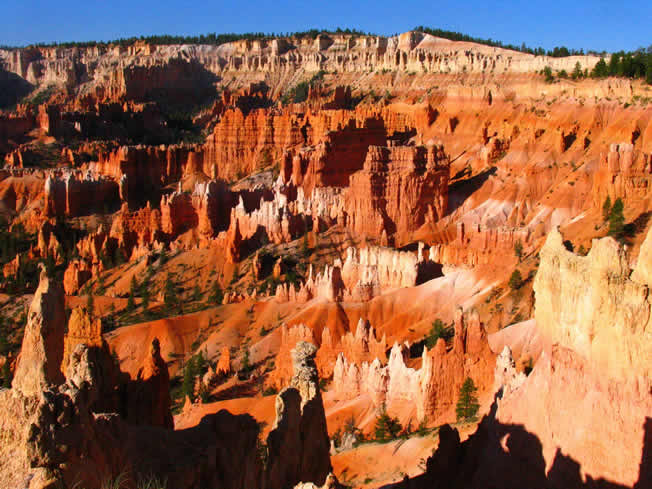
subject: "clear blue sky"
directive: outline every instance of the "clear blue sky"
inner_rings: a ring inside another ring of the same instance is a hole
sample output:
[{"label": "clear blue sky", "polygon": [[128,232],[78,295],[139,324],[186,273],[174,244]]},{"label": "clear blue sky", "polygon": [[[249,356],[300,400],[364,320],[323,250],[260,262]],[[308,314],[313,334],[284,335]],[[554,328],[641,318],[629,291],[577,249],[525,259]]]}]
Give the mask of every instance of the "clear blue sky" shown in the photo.
[{"label": "clear blue sky", "polygon": [[253,0],[230,1],[107,0],[0,0],[0,45],[23,45],[36,42],[103,40],[154,34],[192,35],[213,32],[283,32],[322,28],[350,27],[385,35],[406,31],[418,25],[423,25],[462,32],[478,37],[489,38],[515,44],[525,43],[532,47],[541,46],[548,49],[558,45],[569,47],[613,51],[623,49],[630,50],[652,44],[652,0],[609,1],[603,0],[493,1],[383,0],[370,1],[338,0],[265,1]]}]

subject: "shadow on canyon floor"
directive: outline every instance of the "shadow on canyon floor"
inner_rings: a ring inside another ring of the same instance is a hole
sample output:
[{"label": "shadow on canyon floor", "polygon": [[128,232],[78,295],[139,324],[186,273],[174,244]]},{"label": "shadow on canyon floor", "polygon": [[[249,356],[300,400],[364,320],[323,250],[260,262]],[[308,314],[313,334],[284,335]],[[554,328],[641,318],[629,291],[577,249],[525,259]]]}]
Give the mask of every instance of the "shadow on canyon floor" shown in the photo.
[{"label": "shadow on canyon floor", "polygon": [[495,175],[497,171],[497,167],[492,167],[470,178],[453,182],[449,187],[449,194],[447,215],[451,214],[455,211],[475,192],[480,189],[489,178],[490,176]]},{"label": "shadow on canyon floor", "polygon": [[[495,419],[497,404],[495,400],[490,413],[484,417],[477,430],[469,439],[462,443],[457,430],[448,425],[442,426],[439,432],[439,447],[427,461],[425,473],[410,479],[406,478],[400,482],[385,486],[381,489],[463,488],[519,489],[524,488],[572,489],[622,489],[628,487],[602,478],[594,479],[589,475],[583,481],[581,473],[581,465],[571,457],[566,455],[558,448],[551,469],[546,473],[541,441],[536,435],[527,431],[522,425],[503,424]],[[633,487],[639,489],[652,487],[652,418],[647,417],[644,426],[644,441],[638,480]]]}]

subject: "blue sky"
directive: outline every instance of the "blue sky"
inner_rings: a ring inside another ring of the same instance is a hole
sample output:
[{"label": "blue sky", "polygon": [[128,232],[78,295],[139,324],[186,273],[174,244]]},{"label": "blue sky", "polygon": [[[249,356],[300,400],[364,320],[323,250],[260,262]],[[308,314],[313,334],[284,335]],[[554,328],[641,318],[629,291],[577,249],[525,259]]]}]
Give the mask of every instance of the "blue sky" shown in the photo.
[{"label": "blue sky", "polygon": [[418,24],[463,32],[477,37],[490,38],[508,43],[541,46],[548,49],[561,44],[569,47],[613,51],[623,49],[634,49],[652,44],[652,1],[635,0],[618,2],[601,0],[495,1],[380,0],[372,1],[337,0],[315,1],[261,1],[257,0],[223,1],[115,0],[58,1],[34,0],[0,0],[0,17],[3,21],[0,33],[0,45],[23,45],[36,42],[102,40],[143,35],[160,34],[192,35],[213,32],[282,32],[321,28],[349,27],[386,35],[409,30]]}]

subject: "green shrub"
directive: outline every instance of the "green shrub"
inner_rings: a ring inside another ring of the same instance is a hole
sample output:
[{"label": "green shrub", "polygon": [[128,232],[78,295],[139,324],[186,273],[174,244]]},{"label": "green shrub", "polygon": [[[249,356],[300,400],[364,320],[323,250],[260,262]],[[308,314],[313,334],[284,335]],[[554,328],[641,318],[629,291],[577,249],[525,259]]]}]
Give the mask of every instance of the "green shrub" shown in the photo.
[{"label": "green shrub", "polygon": [[376,441],[385,442],[389,441],[398,437],[402,430],[402,427],[397,418],[393,418],[387,414],[385,407],[383,406],[381,413],[377,416],[374,431]]},{"label": "green shrub", "polygon": [[508,283],[509,287],[513,290],[517,290],[521,288],[523,284],[523,280],[520,271],[516,268],[511,275]]}]

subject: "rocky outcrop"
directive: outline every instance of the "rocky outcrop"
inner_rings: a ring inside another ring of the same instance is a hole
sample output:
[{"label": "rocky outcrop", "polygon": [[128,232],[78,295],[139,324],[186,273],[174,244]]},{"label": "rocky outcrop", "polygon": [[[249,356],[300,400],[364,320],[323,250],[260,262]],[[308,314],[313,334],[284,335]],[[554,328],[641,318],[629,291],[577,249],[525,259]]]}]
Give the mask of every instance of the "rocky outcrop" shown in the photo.
[{"label": "rocky outcrop", "polygon": [[221,351],[219,360],[214,369],[209,366],[207,371],[202,380],[203,385],[210,389],[211,389],[225,381],[232,372],[231,365],[231,359],[230,348],[224,346]]},{"label": "rocky outcrop", "polygon": [[[124,204],[114,219],[109,233],[109,237],[115,240],[119,249],[122,250],[126,257],[130,257],[134,251],[152,246],[163,240],[162,232],[161,213],[158,209],[153,209],[148,203],[146,206],[134,212],[130,212],[127,205]],[[80,251],[80,255],[84,256]]]},{"label": "rocky outcrop", "polygon": [[231,359],[230,348],[224,346],[221,351],[220,357],[215,369],[217,375],[221,375],[226,376],[230,374],[232,370],[231,369]]},{"label": "rocky outcrop", "polygon": [[322,341],[316,359],[321,377],[328,378],[332,376],[336,362],[340,354],[358,364],[366,362],[371,363],[376,359],[384,363],[387,359],[386,352],[388,348],[385,335],[377,339],[374,329],[369,322],[360,318],[354,332],[350,331],[341,336],[339,340],[333,337],[329,328],[324,328],[322,334]]},{"label": "rocky outcrop", "polygon": [[71,261],[64,273],[63,285],[66,295],[72,295],[78,292],[81,288],[92,276],[92,267],[84,260],[74,259],[76,260]]},{"label": "rocky outcrop", "polygon": [[312,330],[304,324],[300,324],[290,327],[283,325],[281,328],[281,339],[275,364],[275,368],[267,382],[279,388],[286,387],[294,374],[294,367],[291,361],[291,351],[301,342],[316,344]]},{"label": "rocky outcrop", "polygon": [[403,287],[412,287],[442,275],[441,267],[427,258],[424,253],[424,245],[420,242],[417,254],[408,251],[404,252],[385,247],[369,246],[359,249],[352,247],[347,248],[344,265],[340,259],[335,259],[332,265],[326,265],[322,272],[315,273],[311,264],[306,281],[299,286],[298,290],[291,284],[282,284],[277,287],[276,298],[279,302],[295,302],[304,303],[316,298],[332,302],[349,301],[361,302],[369,301],[387,291]]},{"label": "rocky outcrop", "polygon": [[434,244],[429,248],[429,256],[432,261],[447,265],[457,265],[474,266],[492,263],[498,253],[504,257],[516,257],[514,250],[515,244],[520,242],[525,255],[532,244],[534,236],[529,229],[520,229],[503,227],[497,228],[491,228],[476,224],[471,225],[460,222],[455,225],[454,232],[444,232],[437,238],[446,242]]},{"label": "rocky outcrop", "polygon": [[[445,453],[437,453],[428,463],[428,470],[433,480],[442,478],[442,460],[450,459],[447,487],[539,487],[645,487],[650,484],[649,457],[650,426],[649,415],[652,409],[650,366],[650,308],[647,260],[642,259],[631,277],[624,248],[611,238],[595,239],[587,256],[576,255],[566,249],[560,232],[553,229],[540,252],[541,261],[534,285],[536,323],[547,344],[529,376],[525,379],[515,371],[509,350],[505,349],[499,358],[496,368],[496,402],[475,433],[463,445],[453,441]],[[645,249],[651,241],[646,238]]]},{"label": "rocky outcrop", "polygon": [[[652,343],[649,339],[650,304],[647,298],[648,287],[652,284],[645,281],[649,273],[646,260],[642,259],[631,280],[628,262],[624,249],[615,240],[608,238],[593,241],[591,250],[586,257],[573,254],[564,247],[562,235],[557,231],[551,231],[540,253],[541,263],[534,284],[536,302],[535,315],[540,332],[550,342],[571,350],[581,356],[610,378],[621,381],[635,378],[644,392],[652,380],[652,367],[646,359],[652,355]],[[646,239],[640,255],[644,257],[649,253],[650,239]]]},{"label": "rocky outcrop", "polygon": [[274,188],[274,200],[266,200],[261,197],[258,208],[247,213],[242,197],[240,197],[238,205],[231,210],[231,226],[238,222],[244,240],[255,238],[260,241],[263,234],[268,242],[279,243],[291,242],[307,230],[305,218],[297,213],[295,202],[288,202],[288,197],[284,194],[285,187],[277,184]]},{"label": "rocky outcrop", "polygon": [[92,318],[84,308],[76,307],[73,310],[68,321],[67,331],[64,337],[63,347],[63,357],[61,367],[61,372],[67,372],[71,356],[73,352],[78,345],[83,344],[88,347],[103,348],[108,348],[102,336],[102,322],[100,318]]},{"label": "rocky outcrop", "polygon": [[537,73],[547,66],[557,71],[563,69],[570,73],[577,62],[590,70],[600,58],[593,56],[577,56],[562,58],[551,58],[463,42],[453,42],[418,32],[408,32],[393,37],[337,35],[322,35],[314,40],[310,37],[275,39],[242,40],[218,46],[208,45],[184,45],[160,46],[137,43],[129,46],[107,45],[79,48],[42,47],[0,51],[0,58],[6,70],[16,74],[34,85],[50,83],[60,86],[77,87],[77,92],[91,104],[100,101],[147,100],[164,91],[176,103],[198,104],[208,91],[216,75],[221,77],[228,71],[250,76],[257,72],[269,73],[286,82],[302,68],[309,72],[326,71],[342,73],[365,73],[378,70],[427,73]]},{"label": "rocky outcrop", "polygon": [[448,157],[444,152],[443,147],[431,143],[426,147],[398,146],[386,147],[370,146],[362,169],[350,176],[350,185],[346,192],[347,226],[356,233],[380,239],[384,231],[389,237],[395,236],[397,244],[409,241],[412,232],[427,222],[433,223],[442,218],[447,210],[448,195],[449,163]]},{"label": "rocky outcrop", "polygon": [[140,368],[135,379],[129,383],[128,389],[129,407],[127,414],[127,420],[132,424],[158,426],[172,429],[174,425],[170,410],[171,400],[169,387],[170,381],[167,363],[161,358],[159,341],[156,337],[152,342],[149,354]]},{"label": "rocky outcrop", "polygon": [[233,225],[229,229],[225,237],[225,254],[226,258],[229,263],[237,263],[240,261],[242,248],[242,237],[239,226],[239,221],[236,219]]},{"label": "rocky outcrop", "polygon": [[368,300],[380,294],[382,290],[405,287],[412,287],[416,285],[422,259],[417,255],[411,252],[403,252],[390,248],[371,246],[359,249],[349,247],[346,252],[346,258],[342,267],[342,279],[352,300]]},{"label": "rocky outcrop", "polygon": [[611,144],[607,152],[601,153],[597,169],[593,178],[593,204],[595,208],[601,209],[607,197],[611,199],[612,204],[618,198],[626,199],[629,203],[649,198],[652,181],[652,155],[634,149],[634,144],[626,142],[618,144]]},{"label": "rocky outcrop", "polygon": [[190,147],[181,145],[172,145],[170,146],[123,146],[108,152],[101,153],[97,162],[91,163],[90,168],[99,174],[112,178],[114,182],[119,182],[119,193],[121,201],[135,204],[145,202],[147,197],[158,197],[163,186],[180,180],[194,150]]},{"label": "rocky outcrop", "polygon": [[408,367],[409,345],[394,344],[387,363],[384,367],[379,359],[359,364],[348,361],[344,354],[339,354],[334,370],[332,388],[338,399],[352,399],[363,394],[368,394],[377,407],[384,405],[389,413],[413,412],[419,420],[427,418],[430,423],[454,419],[454,408],[460,388],[466,377],[471,377],[481,393],[485,393],[492,389],[495,358],[489,347],[484,329],[476,312],[466,316],[458,309],[455,322],[455,334],[452,350],[447,351],[445,342],[441,339],[431,351],[424,347],[420,369]]},{"label": "rocky outcrop", "polygon": [[[325,378],[332,377],[338,355],[342,354],[360,364],[364,362],[372,362],[375,358],[385,362],[386,358],[387,345],[385,336],[379,339],[376,338],[376,334],[369,322],[360,318],[354,332],[350,331],[336,338],[327,327],[322,330],[321,337],[321,342],[316,354],[316,363],[320,377]],[[313,331],[304,324],[298,324],[290,327],[283,325],[281,329],[281,339],[278,354],[276,358],[276,367],[268,379],[268,383],[278,388],[287,386],[293,374],[293,366],[290,361],[290,353],[299,342],[305,342],[316,343]]]},{"label": "rocky outcrop", "polygon": [[61,368],[64,352],[62,339],[66,328],[66,320],[63,288],[53,279],[47,277],[44,267],[41,267],[40,282],[28,311],[27,322],[20,354],[18,358],[12,387],[26,396],[38,395],[52,385],[57,385],[63,381],[63,374]]},{"label": "rocky outcrop", "polygon": [[343,487],[338,481],[336,477],[331,473],[327,476],[326,480],[322,486],[318,486],[313,483],[301,483],[295,486],[294,489],[339,489]]},{"label": "rocky outcrop", "polygon": [[319,379],[314,361],[317,348],[311,343],[299,342],[292,351],[293,368],[294,373],[289,386],[279,393],[276,403],[276,419],[274,426],[267,439],[267,459],[266,476],[269,487],[292,487],[302,481],[310,481],[318,485],[324,484],[331,469],[329,449],[330,445],[326,424],[326,419],[319,386]]},{"label": "rocky outcrop", "polygon": [[502,395],[507,396],[522,386],[526,379],[526,375],[522,372],[518,372],[509,346],[505,345],[503,349],[496,359],[496,365],[494,377],[494,391],[498,391],[502,389]]},{"label": "rocky outcrop", "polygon": [[78,172],[68,172],[60,176],[49,176],[45,183],[46,215],[51,216],[63,216],[74,217],[95,212],[105,212],[118,203],[118,186],[113,180],[87,172],[81,176]]},{"label": "rocky outcrop", "polygon": [[[499,406],[498,419],[502,422],[519,423],[540,439],[546,468],[550,468],[558,450],[576,460],[584,473],[630,485],[639,477],[639,460],[644,451],[645,422],[652,410],[651,386],[652,372],[648,359],[652,354],[652,342],[650,338],[650,310],[647,262],[643,259],[632,277],[623,248],[610,237],[594,241],[587,257],[574,255],[564,247],[561,233],[552,231],[540,253],[541,263],[534,285],[536,301],[535,315],[541,334],[552,344],[522,387],[506,398]],[[610,423],[598,431],[592,428],[605,419],[611,419]],[[571,421],[566,413],[582,413]],[[613,453],[616,458],[604,459],[603,453]],[[578,438],[578,431],[586,434]]]}]

